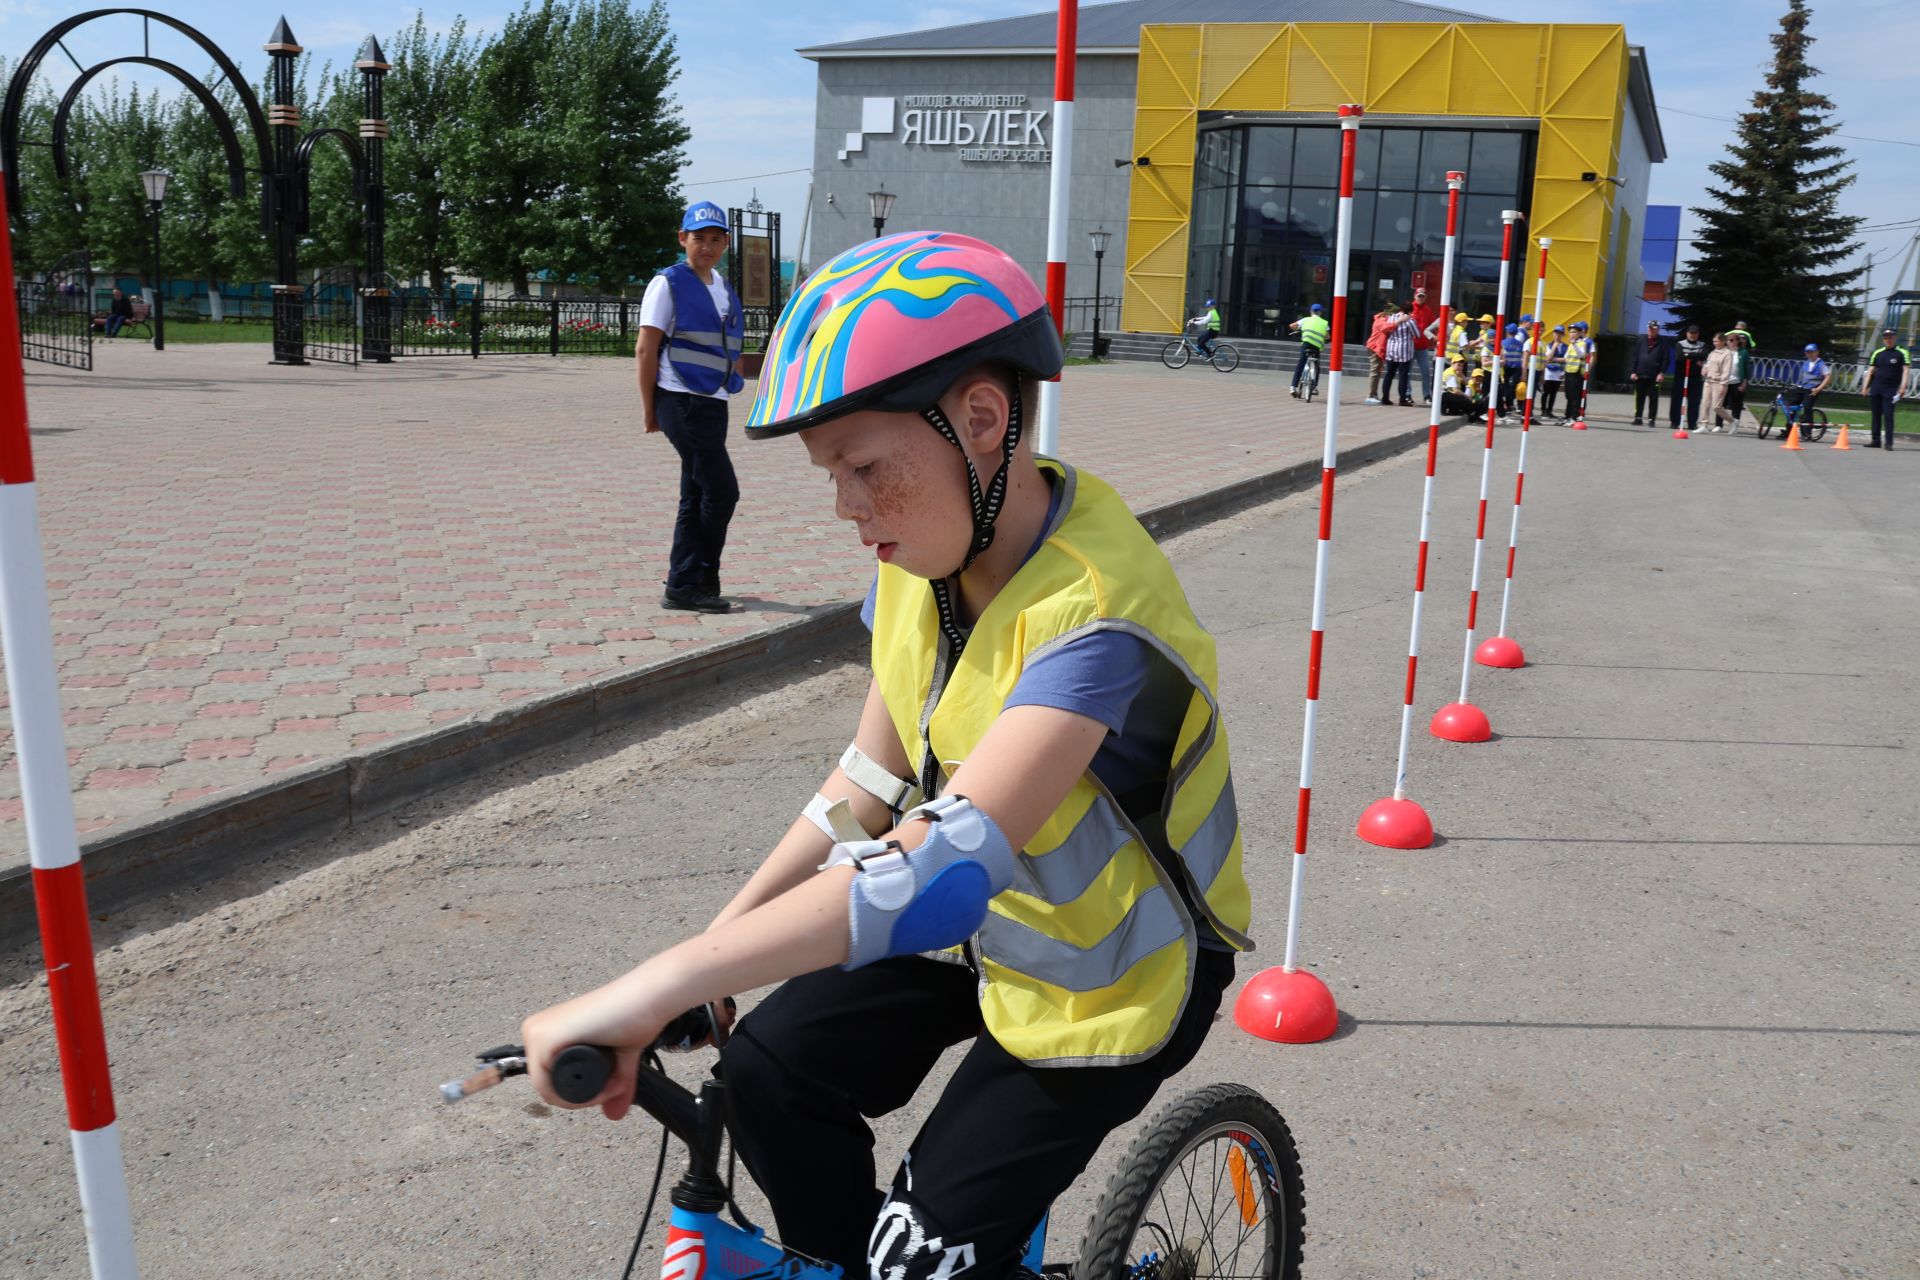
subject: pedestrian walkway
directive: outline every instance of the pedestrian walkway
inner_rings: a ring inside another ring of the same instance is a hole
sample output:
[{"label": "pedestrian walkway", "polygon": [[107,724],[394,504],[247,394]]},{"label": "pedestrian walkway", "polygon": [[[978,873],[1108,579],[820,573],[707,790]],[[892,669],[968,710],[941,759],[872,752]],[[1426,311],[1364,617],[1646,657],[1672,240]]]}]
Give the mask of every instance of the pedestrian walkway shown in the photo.
[{"label": "pedestrian walkway", "polygon": [[[92,374],[29,365],[28,383],[52,608],[79,828],[84,837],[573,684],[722,644],[862,594],[873,559],[832,515],[830,491],[797,442],[734,443],[743,494],[722,573],[740,612],[711,618],[658,607],[677,499],[678,465],[666,440],[641,433],[632,364],[618,359],[426,359],[387,366],[272,368],[262,345],[100,345]],[[1289,400],[1281,375],[1131,365],[1069,368],[1064,378],[1063,454],[1112,483],[1142,511],[1319,457],[1323,409]],[[10,726],[0,731],[0,868],[24,861],[25,838]],[[1355,406],[1343,421],[1343,446],[1424,427],[1425,411]]]}]

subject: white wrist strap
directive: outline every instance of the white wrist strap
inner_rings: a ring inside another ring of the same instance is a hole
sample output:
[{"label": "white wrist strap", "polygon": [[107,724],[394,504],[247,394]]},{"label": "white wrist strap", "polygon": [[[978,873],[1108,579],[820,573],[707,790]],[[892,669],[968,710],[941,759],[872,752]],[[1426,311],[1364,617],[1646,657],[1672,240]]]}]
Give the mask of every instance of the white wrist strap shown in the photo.
[{"label": "white wrist strap", "polygon": [[871,838],[854,816],[849,802],[844,799],[832,800],[817,792],[804,810],[802,816],[811,822],[836,844],[863,841]]},{"label": "white wrist strap", "polygon": [[840,759],[839,767],[851,782],[877,799],[892,812],[899,813],[919,802],[921,798],[920,789],[912,783],[899,778],[867,756],[855,745],[850,745]]}]

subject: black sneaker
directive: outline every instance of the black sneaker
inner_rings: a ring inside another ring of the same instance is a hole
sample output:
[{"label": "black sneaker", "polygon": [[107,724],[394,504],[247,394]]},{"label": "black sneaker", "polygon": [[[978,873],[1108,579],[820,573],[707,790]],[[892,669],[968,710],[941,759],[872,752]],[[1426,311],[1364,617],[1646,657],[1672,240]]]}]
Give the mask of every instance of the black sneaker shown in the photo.
[{"label": "black sneaker", "polygon": [[724,614],[732,611],[732,603],[718,596],[677,590],[670,587],[663,592],[661,603],[663,608],[713,614]]},{"label": "black sneaker", "polygon": [[1639,417],[1635,417],[1632,421],[1632,425],[1642,425],[1642,419]]}]

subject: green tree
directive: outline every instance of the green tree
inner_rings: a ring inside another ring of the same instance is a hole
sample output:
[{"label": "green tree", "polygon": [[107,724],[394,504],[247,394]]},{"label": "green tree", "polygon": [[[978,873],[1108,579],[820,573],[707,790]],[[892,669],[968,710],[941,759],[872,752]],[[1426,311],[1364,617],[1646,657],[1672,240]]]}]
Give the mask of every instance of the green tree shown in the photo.
[{"label": "green tree", "polygon": [[392,135],[384,151],[387,194],[387,251],[391,271],[400,278],[426,276],[436,296],[446,293],[448,278],[459,259],[450,191],[450,158],[467,122],[466,115],[479,48],[466,34],[464,19],[457,18],[446,34],[429,36],[423,15],[417,13],[412,25],[398,33],[387,50],[392,68],[382,92]]},{"label": "green tree", "polygon": [[451,185],[464,265],[480,274],[511,279],[515,292],[527,292],[534,271],[611,290],[672,260],[680,197],[677,179],[689,134],[668,92],[679,71],[662,0],[637,9],[629,0],[531,0],[477,58],[468,122],[453,153]]},{"label": "green tree", "polygon": [[[169,105],[165,119],[164,166],[171,171],[163,218],[163,258],[168,274],[207,282],[210,296],[217,293],[224,281],[254,281],[271,276],[272,251],[261,228],[258,153],[239,102],[229,87],[223,95],[218,86],[213,91],[234,122],[241,145],[241,159],[247,166],[240,197],[233,196],[227,157],[215,121],[197,99],[184,93]],[[213,87],[218,75],[210,72],[206,82]]]},{"label": "green tree", "polygon": [[1710,332],[1747,319],[1764,347],[1796,349],[1809,340],[1829,348],[1846,333],[1852,287],[1861,271],[1840,266],[1857,250],[1853,236],[1862,219],[1838,213],[1839,196],[1854,180],[1844,148],[1825,141],[1840,127],[1829,119],[1835,104],[1808,86],[1818,73],[1808,62],[1810,10],[1804,0],[1792,0],[1771,41],[1776,55],[1750,111],[1742,116],[1727,159],[1709,166],[1718,183],[1707,190],[1717,207],[1692,209],[1703,225],[1684,282],[1675,292],[1681,319]]},{"label": "green tree", "polygon": [[[57,101],[43,79],[36,78],[29,86],[23,105],[20,130],[20,206],[9,208],[15,270],[22,275],[47,270],[64,257],[85,247],[84,221],[74,184],[57,176],[49,143]],[[10,83],[19,61],[0,58],[0,83]]]},{"label": "green tree", "polygon": [[153,279],[153,220],[139,173],[166,163],[166,110],[157,91],[143,98],[136,88],[123,94],[117,79],[105,86],[91,103],[77,103],[68,136],[68,159],[73,191],[83,219],[84,238],[97,270],[138,275],[151,289],[159,283]]}]

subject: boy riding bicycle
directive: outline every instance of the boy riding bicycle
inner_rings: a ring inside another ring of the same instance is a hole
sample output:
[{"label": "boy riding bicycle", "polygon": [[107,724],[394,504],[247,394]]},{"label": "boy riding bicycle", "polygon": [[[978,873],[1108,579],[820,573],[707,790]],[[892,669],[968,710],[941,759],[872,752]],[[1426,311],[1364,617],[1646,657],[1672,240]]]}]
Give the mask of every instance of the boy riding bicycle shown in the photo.
[{"label": "boy riding bicycle", "polygon": [[1289,324],[1289,331],[1297,331],[1300,336],[1301,346],[1293,373],[1291,395],[1299,399],[1302,379],[1310,359],[1318,361],[1330,337],[1331,325],[1322,315],[1322,303],[1313,303],[1307,315]]},{"label": "boy riding bicycle", "polygon": [[[873,677],[851,746],[768,858],[707,930],[598,990],[531,1016],[523,1026],[530,1075],[552,1102],[548,1069],[560,1048],[582,1042],[617,1049],[617,1071],[595,1102],[613,1119],[629,1109],[639,1053],[681,1009],[783,981],[735,1030],[724,1051],[737,1149],[768,1197],[786,1245],[848,1269],[906,1280],[1007,1275],[1045,1207],[1074,1181],[1109,1131],[1140,1113],[1162,1081],[1193,1059],[1229,982],[1251,915],[1217,688],[1216,657],[1163,554],[1105,483],[1033,452],[1024,430],[1038,382],[1061,369],[1061,347],[1038,289],[1006,254],[969,236],[901,233],[843,251],[796,292],[772,334],[749,437],[796,434],[834,483],[836,515],[851,521],[880,562],[863,616],[871,628]],[[905,1106],[945,1048],[970,1046],[882,1197],[867,1120]]]}]

